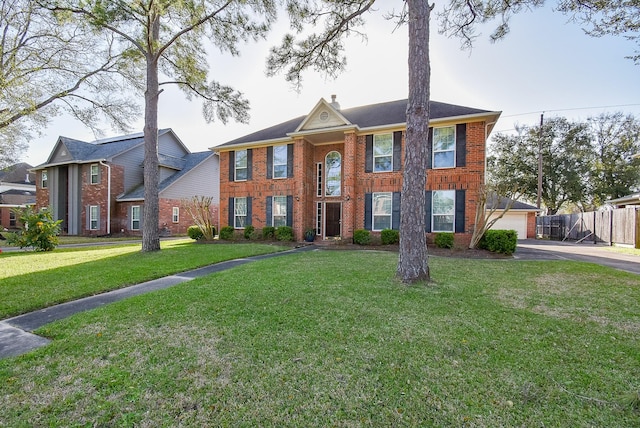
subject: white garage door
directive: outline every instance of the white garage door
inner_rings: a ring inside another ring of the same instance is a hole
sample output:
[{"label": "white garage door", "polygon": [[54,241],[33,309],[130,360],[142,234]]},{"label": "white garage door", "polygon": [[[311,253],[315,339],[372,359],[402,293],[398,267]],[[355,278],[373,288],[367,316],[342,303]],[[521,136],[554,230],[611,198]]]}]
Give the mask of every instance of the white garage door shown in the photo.
[{"label": "white garage door", "polygon": [[498,229],[513,230],[517,231],[518,239],[527,239],[527,213],[518,213],[508,212],[500,219],[493,225],[491,229],[498,230]]}]

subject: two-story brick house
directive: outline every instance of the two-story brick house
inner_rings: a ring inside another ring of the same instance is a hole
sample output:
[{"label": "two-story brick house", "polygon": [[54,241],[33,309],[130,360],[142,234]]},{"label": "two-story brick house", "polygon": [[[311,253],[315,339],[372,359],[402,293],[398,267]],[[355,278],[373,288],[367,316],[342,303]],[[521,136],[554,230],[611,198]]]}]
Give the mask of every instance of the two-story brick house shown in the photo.
[{"label": "two-story brick house", "polygon": [[[103,235],[116,234],[141,235],[142,229],[144,202],[143,168],[144,152],[144,137],[141,133],[87,142],[59,137],[47,161],[36,167],[36,208],[49,208],[55,220],[62,219],[63,233],[71,235]],[[218,216],[217,209],[219,201],[219,157],[210,151],[191,153],[171,128],[158,131],[159,182],[159,231],[165,234],[184,234],[193,221],[183,208],[183,200],[195,196],[211,196],[215,207],[214,218]]]},{"label": "two-story brick house", "polygon": [[[352,238],[355,230],[366,229],[376,232],[389,228],[398,230],[404,157],[407,99],[346,109],[341,109],[334,97],[331,103],[321,99],[308,114],[225,143],[211,149],[220,155],[220,205],[221,225],[227,224],[237,228],[288,225],[293,227],[296,239],[301,240],[306,229],[313,228],[320,239]],[[477,193],[485,177],[486,140],[501,113],[431,101],[429,139],[423,143],[429,154],[426,189],[427,233],[446,231],[455,233],[459,243],[469,242],[473,227]]]}]

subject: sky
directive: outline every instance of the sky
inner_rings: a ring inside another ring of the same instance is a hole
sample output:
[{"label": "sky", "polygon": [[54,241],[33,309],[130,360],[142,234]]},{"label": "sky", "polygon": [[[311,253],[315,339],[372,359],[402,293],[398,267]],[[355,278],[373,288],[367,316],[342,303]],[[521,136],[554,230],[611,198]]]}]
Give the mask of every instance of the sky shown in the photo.
[{"label": "sky", "polygon": [[[538,125],[543,112],[545,118],[563,116],[573,120],[583,120],[602,113],[619,111],[636,115],[640,120],[640,66],[624,56],[633,55],[636,45],[618,36],[595,38],[586,35],[578,24],[570,22],[566,16],[546,8],[522,13],[512,19],[510,32],[504,40],[494,43],[488,41],[493,26],[483,27],[472,51],[460,50],[460,41],[438,34],[436,16],[432,15],[430,51],[431,57],[431,100],[476,108],[503,112],[492,134],[513,132],[515,124]],[[383,19],[394,3],[389,0],[376,2],[377,10],[365,17],[367,41],[354,36],[346,43],[347,69],[334,80],[312,71],[304,73],[302,89],[297,93],[283,76],[265,77],[265,61],[270,47],[278,44],[287,28],[286,23],[278,25],[266,41],[241,45],[239,58],[215,52],[210,55],[210,78],[241,91],[251,104],[249,124],[213,122],[205,123],[198,100],[187,101],[183,93],[168,86],[161,95],[159,106],[159,128],[172,128],[191,152],[202,151],[250,133],[309,113],[321,98],[329,101],[334,93],[342,109],[408,98],[407,26],[397,29],[394,22]],[[67,117],[55,117],[39,139],[33,140],[20,160],[35,166],[46,161],[59,135],[90,142],[98,138],[89,129]],[[132,132],[142,132],[143,115],[132,126]],[[105,137],[119,135],[105,126]]]}]

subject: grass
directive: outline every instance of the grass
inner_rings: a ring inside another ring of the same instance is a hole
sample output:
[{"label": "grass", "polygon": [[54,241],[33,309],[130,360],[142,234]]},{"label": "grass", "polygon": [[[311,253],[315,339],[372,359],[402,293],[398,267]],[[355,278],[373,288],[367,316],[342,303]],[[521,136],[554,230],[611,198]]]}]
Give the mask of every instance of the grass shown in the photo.
[{"label": "grass", "polygon": [[0,319],[43,308],[56,304],[112,290],[191,269],[223,261],[283,250],[285,247],[261,244],[245,244],[241,245],[223,244],[200,245],[189,239],[165,241],[161,242],[162,252],[140,253],[141,244],[124,244],[83,248],[58,249],[52,252],[9,252],[1,254],[0,273]]},{"label": "grass", "polygon": [[640,285],[637,276],[594,265],[575,262],[536,262],[471,260],[432,258],[430,264],[434,285],[405,287],[392,278],[398,255],[384,252],[321,251],[259,261],[143,296],[139,296],[45,326],[38,332],[54,339],[50,345],[20,357],[0,361],[0,394],[3,398],[1,426],[339,426],[448,426],[467,427],[574,426],[630,427],[640,425],[638,398],[640,387]]}]

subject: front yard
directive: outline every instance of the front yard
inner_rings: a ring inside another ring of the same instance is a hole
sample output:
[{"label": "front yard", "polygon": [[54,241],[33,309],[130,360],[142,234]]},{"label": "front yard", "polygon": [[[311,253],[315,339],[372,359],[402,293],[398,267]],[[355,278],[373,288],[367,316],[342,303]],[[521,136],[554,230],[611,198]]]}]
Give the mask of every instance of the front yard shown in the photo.
[{"label": "front yard", "polygon": [[393,279],[398,254],[372,251],[315,251],[255,262],[154,293],[125,300],[45,326],[37,333],[55,339],[50,345],[23,356],[0,361],[1,426],[399,426],[513,427],[572,426],[625,427],[640,426],[640,282],[637,276],[594,265],[575,262],[525,262],[510,260],[466,260],[435,257],[430,260],[433,285],[405,287]]}]

